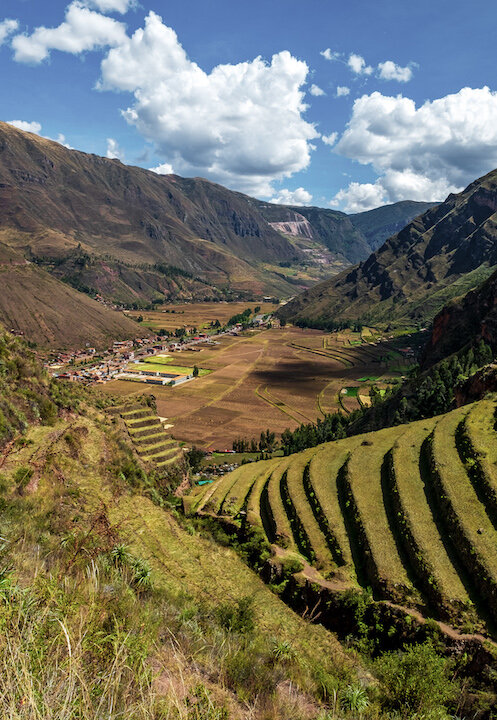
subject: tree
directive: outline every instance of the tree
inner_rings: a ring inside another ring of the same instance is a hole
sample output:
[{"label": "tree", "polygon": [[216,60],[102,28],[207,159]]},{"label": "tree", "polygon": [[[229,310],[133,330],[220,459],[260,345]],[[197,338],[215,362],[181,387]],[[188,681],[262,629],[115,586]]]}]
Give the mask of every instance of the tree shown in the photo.
[{"label": "tree", "polygon": [[192,472],[196,472],[200,467],[201,463],[203,459],[206,455],[205,451],[195,446],[185,454],[190,468]]},{"label": "tree", "polygon": [[198,377],[199,373],[199,369],[198,366],[195,365],[193,369],[193,377]]}]

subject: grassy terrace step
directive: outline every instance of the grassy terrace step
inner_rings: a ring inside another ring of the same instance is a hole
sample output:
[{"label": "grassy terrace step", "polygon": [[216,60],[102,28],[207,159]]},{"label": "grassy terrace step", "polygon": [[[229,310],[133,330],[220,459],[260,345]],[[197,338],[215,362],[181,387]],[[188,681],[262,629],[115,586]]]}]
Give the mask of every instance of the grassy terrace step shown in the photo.
[{"label": "grassy terrace step", "polygon": [[151,425],[148,425],[143,428],[136,429],[132,427],[128,426],[127,427],[128,432],[133,439],[135,441],[148,436],[154,433],[163,432],[163,427],[160,421]]},{"label": "grassy terrace step", "polygon": [[139,409],[129,410],[121,412],[121,416],[126,422],[150,416],[150,408],[141,406]]},{"label": "grassy terrace step", "polygon": [[221,478],[211,483],[195,487],[184,500],[184,507],[187,514],[192,514],[203,511],[204,508],[210,497],[214,492],[218,483],[226,478]]},{"label": "grassy terrace step", "polygon": [[170,458],[163,461],[157,461],[156,464],[159,468],[168,466],[178,462],[182,459],[182,454],[183,453],[179,452],[178,453]]},{"label": "grassy terrace step", "polygon": [[488,609],[494,620],[497,620],[497,533],[477,495],[458,453],[456,445],[456,433],[458,426],[468,411],[468,407],[463,407],[441,418],[425,447],[431,479],[436,490],[435,494],[448,529],[452,541],[457,549],[462,563],[486,602]]},{"label": "grassy terrace step", "polygon": [[382,596],[402,601],[410,600],[415,594],[413,586],[408,576],[397,547],[396,541],[391,529],[384,502],[382,477],[384,473],[384,459],[396,440],[402,435],[404,429],[396,427],[374,432],[374,441],[366,437],[350,456],[345,472],[341,473],[339,491],[343,492],[350,503],[349,512],[357,533],[357,539],[364,555],[366,570],[372,587]]},{"label": "grassy terrace step", "polygon": [[[225,496],[221,510],[222,514],[227,515],[236,516],[239,512],[245,508],[254,485],[260,478],[263,484],[268,478],[273,468],[277,465],[278,461],[272,460],[264,463],[250,463],[251,468],[251,472],[239,473],[235,483],[230,489]],[[242,467],[247,468],[248,464]]]},{"label": "grassy terrace step", "polygon": [[142,419],[134,420],[130,420],[126,421],[126,425],[128,430],[132,431],[138,429],[157,427],[161,426],[160,420],[155,416],[151,416]]},{"label": "grassy terrace step", "polygon": [[162,431],[146,437],[147,438],[133,438],[133,441],[136,447],[145,449],[148,446],[156,444],[160,441],[166,444],[171,444],[173,445],[177,443],[173,438],[169,436],[162,430]]},{"label": "grassy terrace step", "polygon": [[[307,498],[303,480],[306,469],[316,450],[312,449],[295,455],[286,472],[286,487],[298,522],[292,524],[292,531],[301,552],[308,557],[310,552],[315,565],[321,571],[327,574],[336,566],[325,537],[322,532]],[[298,536],[304,532],[305,538],[299,541]],[[307,547],[300,547],[302,543]],[[308,546],[309,550],[305,551]]]},{"label": "grassy terrace step", "polygon": [[170,451],[178,448],[175,444],[168,444],[164,442],[158,442],[154,444],[142,447],[137,447],[136,450],[139,456],[143,458],[158,454],[160,452]]},{"label": "grassy terrace step", "polygon": [[419,463],[421,446],[434,428],[439,419],[433,418],[411,424],[406,432],[395,444],[391,452],[391,460],[388,477],[394,512],[400,537],[423,592],[433,605],[447,618],[455,618],[469,603],[469,597],[461,580],[451,561],[428,502],[424,483],[421,477]]},{"label": "grassy terrace step", "polygon": [[[269,473],[264,473],[258,474],[248,496],[246,508],[247,512],[247,519],[250,524],[255,525],[264,526],[262,509],[262,505],[268,506],[268,499],[263,503],[262,498],[263,492],[267,496],[267,488],[272,472],[277,471],[282,462],[287,462],[280,459],[273,461]],[[273,534],[269,531],[268,538]]]},{"label": "grassy terrace step", "polygon": [[[287,514],[285,510],[281,494],[281,481],[292,458],[285,458],[285,461],[280,463],[272,472],[267,485],[267,493],[261,493],[261,515],[270,516],[274,525],[275,542],[285,548],[295,550],[297,549]],[[267,502],[267,508],[262,506]]]},{"label": "grassy terrace step", "polygon": [[240,475],[245,475],[248,471],[248,467],[245,465],[237,468],[232,472],[226,475],[225,475],[215,482],[211,492],[206,497],[205,503],[200,507],[203,511],[216,514],[219,514],[224,500],[231,487],[236,483]]},{"label": "grassy terrace step", "polygon": [[158,464],[167,459],[178,456],[180,455],[180,451],[176,448],[169,448],[171,449],[157,451],[145,456],[142,456],[142,459],[148,461],[152,461]]},{"label": "grassy terrace step", "polygon": [[459,429],[458,436],[459,450],[466,461],[466,468],[479,497],[485,504],[494,526],[497,527],[497,432],[495,427],[496,423],[496,401],[483,400],[474,404]]},{"label": "grassy terrace step", "polygon": [[328,529],[329,545],[337,565],[343,566],[346,571],[347,576],[354,576],[355,572],[350,543],[339,503],[337,489],[337,477],[340,469],[346,461],[349,453],[360,443],[359,436],[338,442],[324,445],[320,451],[315,453],[310,463],[306,474],[308,483],[308,495],[313,491],[318,505],[321,509]]}]

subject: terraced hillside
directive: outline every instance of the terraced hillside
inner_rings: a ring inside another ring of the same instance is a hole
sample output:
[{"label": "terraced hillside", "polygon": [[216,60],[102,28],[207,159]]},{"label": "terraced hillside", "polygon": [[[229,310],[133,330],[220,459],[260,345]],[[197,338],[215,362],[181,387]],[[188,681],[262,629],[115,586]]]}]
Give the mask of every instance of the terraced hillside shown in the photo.
[{"label": "terraced hillside", "polygon": [[437,417],[324,444],[287,457],[242,466],[210,486],[195,488],[185,500],[185,509],[192,514],[211,515],[244,528],[246,524],[261,528],[277,556],[299,553],[309,581],[337,591],[371,587],[376,600],[386,600],[464,629],[483,629],[494,635],[497,610],[497,397],[491,397]]},{"label": "terraced hillside", "polygon": [[159,468],[164,468],[180,461],[183,456],[183,452],[174,439],[167,434],[159,417],[150,407],[139,403],[125,405],[112,409],[112,414],[121,416],[138,455],[145,462],[149,462]]}]

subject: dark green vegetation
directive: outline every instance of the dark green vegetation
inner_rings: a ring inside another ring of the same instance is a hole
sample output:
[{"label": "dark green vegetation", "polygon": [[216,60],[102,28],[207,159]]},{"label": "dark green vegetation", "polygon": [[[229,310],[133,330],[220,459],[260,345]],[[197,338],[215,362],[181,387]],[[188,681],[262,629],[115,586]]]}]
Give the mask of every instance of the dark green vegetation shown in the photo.
[{"label": "dark green vegetation", "polygon": [[448,301],[476,287],[488,277],[497,263],[496,222],[497,170],[473,183],[460,194],[449,196],[445,202],[427,211],[389,239],[363,263],[315,286],[290,302],[279,311],[281,317],[288,320],[308,319],[318,323],[331,319],[335,321],[360,321],[365,324],[408,325],[423,324],[432,319]]}]

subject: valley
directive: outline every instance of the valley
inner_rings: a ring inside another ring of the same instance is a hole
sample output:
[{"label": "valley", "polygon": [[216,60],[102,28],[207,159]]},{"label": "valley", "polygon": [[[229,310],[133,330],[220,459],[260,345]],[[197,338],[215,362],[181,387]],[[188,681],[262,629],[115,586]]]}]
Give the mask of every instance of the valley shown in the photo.
[{"label": "valley", "polygon": [[[237,438],[256,439],[267,427],[279,435],[287,428],[294,429],[303,423],[309,423],[338,410],[348,413],[369,403],[369,391],[372,383],[383,389],[392,381],[397,382],[413,363],[412,352],[400,352],[396,347],[409,348],[409,338],[389,339],[368,330],[360,333],[349,332],[327,334],[317,331],[285,327],[244,331],[212,338],[214,345],[197,344],[195,351],[186,349],[174,351],[173,363],[208,370],[210,374],[178,387],[148,386],[117,379],[108,383],[101,389],[111,395],[135,397],[143,393],[152,394],[155,398],[159,415],[167,418],[173,427],[170,431],[176,440],[208,450],[229,450]],[[165,313],[166,322],[176,323],[179,316]],[[195,308],[185,309],[198,321]]]}]

